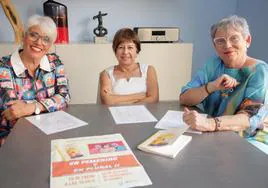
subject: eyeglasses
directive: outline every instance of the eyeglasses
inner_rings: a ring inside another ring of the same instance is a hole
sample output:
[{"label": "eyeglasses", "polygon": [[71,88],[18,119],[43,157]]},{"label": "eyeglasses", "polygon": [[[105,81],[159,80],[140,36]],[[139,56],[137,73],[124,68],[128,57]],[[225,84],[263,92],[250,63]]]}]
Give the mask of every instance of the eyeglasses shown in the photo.
[{"label": "eyeglasses", "polygon": [[216,45],[221,47],[226,45],[227,43],[227,41],[229,41],[231,45],[235,45],[239,43],[242,39],[240,35],[233,35],[231,36],[230,36],[226,38],[227,37],[222,37],[214,38],[213,40],[215,44]]},{"label": "eyeglasses", "polygon": [[51,41],[49,37],[47,36],[42,36],[40,35],[36,32],[27,32],[27,35],[30,40],[34,42],[38,41],[41,37],[42,44],[46,46],[52,43],[51,42]]}]

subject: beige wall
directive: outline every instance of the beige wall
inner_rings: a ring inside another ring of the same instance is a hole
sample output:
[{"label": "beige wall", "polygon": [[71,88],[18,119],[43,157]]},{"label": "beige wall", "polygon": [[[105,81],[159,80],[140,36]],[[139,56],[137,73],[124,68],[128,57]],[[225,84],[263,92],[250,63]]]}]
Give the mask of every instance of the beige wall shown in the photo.
[{"label": "beige wall", "polygon": [[[66,73],[70,82],[71,104],[96,103],[97,99],[97,95],[99,78],[99,73],[106,68],[117,63],[116,59],[112,50],[111,44],[69,44],[67,45],[57,45],[52,48],[52,51],[54,51],[58,54],[65,65]],[[159,85],[160,100],[178,100],[179,93],[182,86],[191,79],[192,55],[193,48],[192,44],[183,43],[154,43],[152,44],[142,44],[142,49],[138,57],[138,62],[149,64],[154,66],[157,72]],[[0,56],[9,54],[18,46],[11,44],[0,44]]]}]

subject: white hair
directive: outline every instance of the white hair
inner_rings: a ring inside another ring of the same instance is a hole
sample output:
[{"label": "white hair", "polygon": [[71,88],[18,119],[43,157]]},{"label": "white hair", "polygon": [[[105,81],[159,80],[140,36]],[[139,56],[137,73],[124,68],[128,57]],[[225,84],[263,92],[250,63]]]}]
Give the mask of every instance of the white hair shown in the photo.
[{"label": "white hair", "polygon": [[31,27],[36,26],[40,27],[41,30],[49,37],[52,42],[53,43],[54,43],[57,37],[57,28],[55,23],[52,18],[51,18],[47,16],[34,15],[30,17],[29,18],[27,24],[27,30],[25,31],[28,31]]},{"label": "white hair", "polygon": [[212,25],[211,28],[211,36],[212,40],[213,40],[218,29],[225,29],[232,28],[240,32],[246,38],[248,36],[250,36],[249,26],[245,18],[237,16],[238,15],[233,15],[226,17],[222,19],[218,22]]}]

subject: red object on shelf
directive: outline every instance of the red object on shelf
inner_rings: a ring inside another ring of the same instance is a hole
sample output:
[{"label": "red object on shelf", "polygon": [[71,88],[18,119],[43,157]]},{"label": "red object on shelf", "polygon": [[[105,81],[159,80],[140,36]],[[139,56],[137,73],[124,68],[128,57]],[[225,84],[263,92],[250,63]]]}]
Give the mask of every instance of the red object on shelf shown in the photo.
[{"label": "red object on shelf", "polygon": [[56,2],[52,0],[49,0],[43,3],[43,7],[44,15],[52,18],[56,24],[57,28],[57,38],[55,42],[56,43],[69,43],[68,24],[67,7],[64,5],[60,3]]}]

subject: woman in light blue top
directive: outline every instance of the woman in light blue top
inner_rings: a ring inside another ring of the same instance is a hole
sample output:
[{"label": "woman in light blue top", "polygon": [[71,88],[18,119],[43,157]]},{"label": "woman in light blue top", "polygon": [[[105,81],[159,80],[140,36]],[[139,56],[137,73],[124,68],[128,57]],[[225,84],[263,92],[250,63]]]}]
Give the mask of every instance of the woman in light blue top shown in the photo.
[{"label": "woman in light blue top", "polygon": [[248,56],[247,50],[251,43],[251,37],[248,25],[245,19],[234,15],[224,18],[211,27],[211,37],[218,56],[211,58],[208,62],[187,85],[182,88],[180,99],[180,104],[190,106],[201,105],[203,110],[210,116],[206,118],[195,111],[185,108],[185,112],[183,117],[185,122],[193,128],[203,131],[231,130],[244,132],[248,136],[252,136],[256,134],[257,130],[262,129],[262,126],[248,120],[255,116],[262,103],[267,103],[268,97],[267,91],[268,87],[268,66],[265,62]]}]

